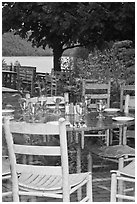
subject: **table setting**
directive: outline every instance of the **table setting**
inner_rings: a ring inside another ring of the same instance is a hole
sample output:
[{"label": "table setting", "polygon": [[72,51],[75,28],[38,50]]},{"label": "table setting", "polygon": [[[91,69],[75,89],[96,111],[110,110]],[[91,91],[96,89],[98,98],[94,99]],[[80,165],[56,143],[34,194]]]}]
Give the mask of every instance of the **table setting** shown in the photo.
[{"label": "table setting", "polygon": [[[17,120],[19,121],[24,121],[34,123],[32,122],[40,123],[44,123],[52,121],[58,121],[59,117],[64,117],[66,120],[68,129],[79,129],[84,128],[87,130],[92,130],[100,128],[110,128],[117,127],[123,125],[130,125],[130,123],[134,124],[134,119],[135,119],[133,114],[129,114],[127,115],[123,112],[121,112],[119,108],[107,108],[104,100],[97,100],[96,103],[96,109],[92,110],[88,109],[88,105],[86,102],[86,100],[82,99],[82,102],[78,102],[74,104],[72,103],[68,103],[68,96],[66,95],[63,100],[65,100],[63,102],[61,97],[53,97],[50,101],[52,103],[51,107],[49,104],[49,99],[46,99],[46,97],[41,97],[33,98],[28,100],[28,98],[20,98],[19,101],[21,111],[20,112],[20,116]],[[14,109],[6,109],[6,108],[2,110],[2,114],[3,116],[8,115],[13,116],[10,118],[16,120],[16,117],[15,115],[14,117]]]},{"label": "table setting", "polygon": [[61,111],[62,107],[60,107],[61,98],[53,98],[52,102],[52,106],[49,106],[49,105],[46,98],[42,99],[43,98],[38,98],[35,100],[30,101],[25,98],[21,98],[19,101],[20,106],[21,110],[21,116],[19,120],[33,123],[33,122],[40,123],[40,122],[45,123],[49,121],[53,121],[58,120],[61,114]]}]

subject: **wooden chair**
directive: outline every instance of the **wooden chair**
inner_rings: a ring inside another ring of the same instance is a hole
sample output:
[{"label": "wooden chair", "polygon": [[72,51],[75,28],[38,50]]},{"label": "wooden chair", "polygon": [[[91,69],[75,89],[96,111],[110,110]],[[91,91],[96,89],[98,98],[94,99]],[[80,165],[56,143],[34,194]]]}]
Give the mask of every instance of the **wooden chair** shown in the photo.
[{"label": "wooden chair", "polygon": [[[40,123],[12,122],[8,122],[10,121],[4,117],[4,125],[7,144],[8,146],[10,163],[11,167],[12,188],[13,196],[13,202],[17,202],[20,200],[18,195],[48,197],[57,198],[63,199],[63,202],[70,202],[70,195],[84,185],[86,185],[86,194],[82,201],[92,201],[92,182],[91,173],[89,172],[77,174],[69,174],[68,153],[67,145],[66,124],[65,119],[61,119],[57,122],[52,123],[52,122],[44,124]],[[14,133],[16,134],[39,135],[40,138],[42,135],[59,136],[60,146],[39,146],[39,144],[35,145],[20,145],[14,144],[12,137]],[[58,165],[46,166],[43,162],[40,166],[31,164],[21,164],[20,161],[17,161],[17,154],[24,154],[37,156],[36,160],[38,164],[38,158],[41,158],[43,156],[58,156],[62,158]]]},{"label": "wooden chair", "polygon": [[[88,101],[90,100],[89,106],[88,106],[91,110],[95,110],[96,108],[96,100],[101,99],[105,100],[106,102],[106,108],[109,108],[110,104],[110,95],[111,85],[111,81],[110,81],[107,83],[100,83],[100,84],[92,80],[84,79],[82,82],[82,95],[84,99]],[[104,130],[102,131],[82,132],[82,148],[84,145],[84,138],[91,137],[101,137],[101,138],[107,145],[108,147],[109,143],[109,130]],[[92,160],[91,152],[89,152],[88,157],[88,162],[89,170],[92,171],[92,164],[91,160]]]},{"label": "wooden chair", "polygon": [[[122,85],[121,83],[120,90],[120,107],[121,111],[124,111],[124,107],[125,97],[126,95],[130,95],[132,99],[133,98],[134,100],[135,96],[135,85],[125,85],[125,83],[123,83]],[[136,106],[133,106],[133,110],[134,108]]]},{"label": "wooden chair", "polygon": [[52,73],[51,75],[46,74],[45,79],[46,86],[45,84],[46,88],[47,96],[56,96],[57,94],[57,86],[56,75],[55,77]]},{"label": "wooden chair", "polygon": [[130,109],[131,110],[135,111],[135,96],[130,96],[129,94],[125,96],[125,104],[124,111],[127,115],[128,114],[130,113]]},{"label": "wooden chair", "polygon": [[[125,82],[121,84],[120,89],[120,108],[122,112],[123,110],[126,114],[135,113],[135,85],[126,85]],[[126,137],[124,138],[127,138],[129,145],[133,145],[130,143],[134,143],[133,141],[135,137],[135,129],[132,125],[132,127],[128,128],[125,127],[124,132],[125,135],[126,133]],[[127,96],[128,95],[130,96]]]},{"label": "wooden chair", "polygon": [[[124,110],[125,114],[128,114],[126,115],[130,114],[130,110],[134,111],[135,113],[135,96],[126,95],[125,97],[125,101]],[[134,126],[127,128],[128,127],[124,127],[124,137],[126,141],[125,140],[125,144],[128,143],[131,145],[130,142],[131,144],[131,142],[135,144],[135,127]]]},{"label": "wooden chair", "polygon": [[[110,202],[116,202],[123,201],[121,202],[130,201],[135,202],[135,160],[132,161],[132,162],[120,170],[116,171],[111,171],[111,198]],[[130,189],[129,187],[130,185]]]},{"label": "wooden chair", "polygon": [[[88,141],[88,148],[89,152],[88,157],[88,171],[92,172],[92,165],[93,167],[92,160],[92,155],[94,154],[98,156],[103,159],[115,162],[118,164],[118,169],[119,169],[123,168],[125,160],[126,162],[131,161],[135,156],[135,149],[128,146],[126,143],[117,145],[111,145],[110,147],[110,139],[111,139],[109,134],[109,130],[107,130],[103,136],[106,136],[107,140],[106,139],[106,144],[100,145],[92,145],[92,142],[90,146],[90,141]],[[109,105],[110,104],[109,99],[110,101],[110,83],[109,81],[108,96],[107,100],[108,100],[107,104]],[[93,89],[95,86],[92,81],[91,84],[90,83],[89,88],[92,88],[92,83],[93,85]],[[90,135],[88,134],[84,134],[84,137],[89,137]],[[85,81],[83,86],[84,88],[85,86]],[[99,86],[100,88],[101,84],[97,86]],[[103,89],[103,85],[102,85],[102,89]],[[93,135],[90,136],[94,137],[93,136]],[[125,131],[126,133],[126,128]]]},{"label": "wooden chair", "polygon": [[[124,145],[120,144],[122,145],[103,146],[96,146],[98,145],[90,147],[90,144],[89,146],[90,150],[89,148],[89,155],[92,154],[94,154],[100,157],[100,158],[114,162],[118,164],[118,168],[119,170],[124,167],[125,163],[131,161],[132,161],[135,156],[135,149],[131,147],[127,146],[129,145]],[[90,155],[89,159],[89,163],[88,161],[89,166],[89,170],[90,170],[92,166],[90,165],[92,161],[92,157]]]},{"label": "wooden chair", "polygon": [[[123,97],[121,97],[121,111],[125,113],[126,116],[127,114],[127,116],[131,114],[131,115],[133,114],[134,116],[135,112],[135,96],[130,96],[128,93],[127,95],[123,95]],[[123,144],[127,144],[127,141],[130,145],[134,146],[133,143],[134,143],[133,141],[135,137],[135,130],[134,125],[128,128],[125,125],[123,133],[124,137],[122,138],[125,138],[125,141],[123,141]],[[115,136],[115,141],[118,141],[119,139],[119,129],[115,129],[114,128],[113,133]],[[131,91],[133,91],[132,88]],[[129,86],[128,87],[129,89]],[[133,89],[133,86],[132,87]]]},{"label": "wooden chair", "polygon": [[36,67],[22,66],[16,66],[15,69],[16,67],[18,86],[18,90],[24,89],[23,90],[23,92],[29,91],[32,96],[34,93],[34,85],[36,74]]},{"label": "wooden chair", "polygon": [[111,85],[111,81],[108,81],[108,83],[94,83],[94,81],[92,80],[83,79],[82,84],[82,95],[86,100],[90,100],[89,108],[92,109],[96,109],[96,100],[101,99],[106,100],[106,108],[109,108],[110,104],[110,97]]}]

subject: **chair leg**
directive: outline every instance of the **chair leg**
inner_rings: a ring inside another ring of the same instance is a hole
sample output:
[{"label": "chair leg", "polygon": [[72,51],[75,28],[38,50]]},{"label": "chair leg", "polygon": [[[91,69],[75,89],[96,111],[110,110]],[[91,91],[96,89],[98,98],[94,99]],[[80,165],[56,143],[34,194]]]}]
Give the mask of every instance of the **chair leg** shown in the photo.
[{"label": "chair leg", "polygon": [[92,153],[89,151],[87,158],[88,162],[88,172],[91,172],[92,174]]},{"label": "chair leg", "polygon": [[[118,192],[121,196],[123,194],[124,184],[125,183],[121,180],[119,180],[118,183]],[[124,159],[122,156],[119,160],[118,166],[118,170],[121,170],[124,166]],[[119,197],[118,202],[122,202],[122,199],[120,198]]]},{"label": "chair leg", "polygon": [[121,170],[124,166],[124,158],[122,156],[120,159],[119,157],[118,166],[118,170]]},{"label": "chair leg", "polygon": [[109,145],[112,145],[113,137],[112,130],[110,130],[109,137]]},{"label": "chair leg", "polygon": [[116,202],[116,196],[117,188],[117,184],[116,173],[112,173],[111,178],[111,195],[110,202]]},{"label": "chair leg", "polygon": [[89,198],[88,202],[92,202],[93,201],[93,197],[92,186],[92,172],[89,176],[89,180],[87,184],[87,195]]},{"label": "chair leg", "polygon": [[84,148],[84,131],[82,131],[81,134],[81,146],[83,150]]},{"label": "chair leg", "polygon": [[123,130],[121,126],[119,129],[119,145],[123,144],[123,138],[122,140],[123,135],[122,137],[123,133]]},{"label": "chair leg", "polygon": [[[81,171],[81,146],[80,141],[77,145],[77,173],[80,173]],[[80,201],[82,196],[82,189],[81,188],[77,190],[77,193],[78,201]]]},{"label": "chair leg", "polygon": [[127,143],[127,136],[126,138],[127,127],[124,127],[123,130],[123,145],[126,145]]},{"label": "chair leg", "polygon": [[71,138],[70,139],[71,144],[73,141],[73,133],[72,132],[68,132],[69,137],[67,138]]},{"label": "chair leg", "polygon": [[108,128],[106,131],[106,136],[107,134],[106,139],[106,145],[109,146],[110,142],[110,132]]}]

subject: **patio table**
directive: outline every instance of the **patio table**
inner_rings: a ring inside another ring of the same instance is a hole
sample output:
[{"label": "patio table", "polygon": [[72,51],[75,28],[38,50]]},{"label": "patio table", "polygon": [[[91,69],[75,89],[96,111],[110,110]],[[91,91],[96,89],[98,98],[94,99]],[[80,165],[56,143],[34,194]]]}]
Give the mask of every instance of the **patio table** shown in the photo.
[{"label": "patio table", "polygon": [[[67,131],[71,131],[75,132],[76,137],[77,149],[77,172],[80,173],[81,171],[81,148],[84,148],[84,131],[94,131],[105,130],[109,129],[109,130],[117,128],[119,128],[119,144],[126,144],[126,135],[124,132],[124,127],[128,127],[134,124],[135,122],[134,120],[130,121],[119,121],[121,122],[115,121],[112,118],[112,117],[117,116],[124,116],[124,113],[119,112],[112,116],[111,114],[111,116],[106,113],[104,113],[105,118],[99,119],[97,117],[98,113],[96,112],[92,112],[87,114],[86,114],[84,119],[86,127],[67,127]],[[70,123],[74,125],[75,121],[75,115],[69,115],[68,114],[67,119]],[[81,190],[79,190],[78,193],[78,197],[80,200],[81,196]],[[77,133],[82,133],[80,134]],[[80,141],[81,138],[81,143]]]},{"label": "patio table", "polygon": [[[92,131],[107,130],[107,129],[111,130],[117,128],[119,128],[119,144],[121,144],[125,145],[126,143],[126,134],[124,134],[124,127],[128,127],[134,124],[135,124],[135,120],[127,121],[115,121],[111,118],[114,116],[110,116],[106,114],[104,114],[106,118],[100,119],[98,119],[97,116],[98,113],[96,112],[92,112],[85,115],[85,123],[86,127],[67,127],[67,131],[72,131],[76,133],[75,136],[76,134],[77,152],[77,171],[80,172],[81,170],[81,148],[84,148],[84,131]],[[67,118],[68,121],[70,121],[70,123],[74,125],[75,121],[75,115],[68,115]],[[117,116],[124,116],[124,113],[119,112],[118,114],[117,112]],[[81,133],[82,134],[77,134],[77,133]],[[81,138],[81,143],[80,141]]]},{"label": "patio table", "polygon": [[[105,118],[99,119],[97,117],[98,112],[90,112],[84,116],[84,120],[86,127],[85,126],[83,127],[67,127],[67,130],[70,131],[96,131],[110,129],[119,128],[121,129],[119,139],[119,144],[125,144],[126,141],[124,137],[123,139],[123,127],[127,126],[128,127],[134,124],[135,122],[134,120],[128,121],[116,121],[112,119],[113,117],[118,116],[125,116],[125,114],[120,112],[119,112],[115,115],[109,115],[106,113],[104,113]],[[70,123],[74,125],[75,121],[75,115],[68,115],[67,118],[68,121],[70,121]],[[134,114],[133,114],[128,115],[134,117]]]}]

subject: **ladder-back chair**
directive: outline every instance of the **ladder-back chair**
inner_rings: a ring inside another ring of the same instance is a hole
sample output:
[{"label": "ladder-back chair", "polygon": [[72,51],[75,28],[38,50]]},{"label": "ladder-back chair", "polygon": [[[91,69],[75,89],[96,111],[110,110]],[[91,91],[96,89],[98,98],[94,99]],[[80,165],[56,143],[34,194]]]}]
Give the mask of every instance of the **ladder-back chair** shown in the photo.
[{"label": "ladder-back chair", "polygon": [[[135,128],[136,127],[132,126],[128,128],[126,127],[124,127],[124,132],[123,132],[125,140],[125,144],[128,143],[133,146],[135,145]],[[125,101],[124,110],[125,114],[128,114],[126,115],[130,114],[130,109],[133,113],[133,110],[135,115],[135,96],[126,95],[125,97]]]},{"label": "ladder-back chair", "polygon": [[108,83],[97,83],[96,81],[96,84],[93,80],[83,79],[82,82],[82,95],[85,99],[86,100],[90,100],[89,108],[92,109],[96,109],[96,101],[100,99],[106,100],[106,108],[109,108],[110,104],[110,97],[111,85],[111,81],[108,81]]},{"label": "ladder-back chair", "polygon": [[48,74],[50,75],[46,74],[45,78],[46,84],[47,97],[48,96],[56,96],[57,94],[57,83],[56,76],[53,74]]},{"label": "ladder-back chair", "polygon": [[[97,136],[102,136],[106,137],[106,144],[102,145],[93,145],[91,141],[88,141],[88,148],[89,152],[88,157],[88,171],[91,171],[92,173],[92,165],[93,167],[92,160],[92,155],[94,154],[98,156],[103,159],[115,162],[118,164],[118,169],[119,169],[123,168],[124,164],[124,161],[131,161],[135,156],[135,150],[127,145],[125,144],[114,145],[109,146],[110,144],[110,137],[109,130],[106,130],[104,134],[100,134],[100,135],[95,134],[83,133],[84,137]],[[96,99],[102,99],[106,98],[107,102],[107,108],[109,108],[110,102],[110,97],[111,83],[109,80],[108,84],[96,84],[92,81],[89,80],[84,80],[83,83],[83,96],[93,99],[93,98],[95,94]],[[105,94],[100,93],[98,97],[97,93],[90,96],[90,92],[89,94],[90,89],[96,90],[98,91],[99,87],[101,90],[105,89],[107,90]],[[96,106],[95,102],[92,107],[95,108]],[[88,92],[86,93],[86,88]],[[90,143],[91,142],[91,146]]]},{"label": "ladder-back chair", "polygon": [[[124,112],[127,116],[131,114],[131,115],[133,114],[134,116],[135,112],[135,96],[132,95],[131,97],[129,94],[125,95],[122,94],[121,101],[121,112]],[[124,137],[122,137],[126,140],[122,142],[124,143],[122,144],[127,144],[127,138],[129,143],[133,143],[134,137],[135,139],[135,128],[133,124],[132,127],[131,125],[128,129],[125,125],[124,130]],[[116,140],[118,136],[119,139],[119,130],[115,129],[117,130],[113,130],[113,133],[115,134]],[[130,89],[131,87],[130,91],[134,91],[135,93],[135,91],[132,85],[129,85],[128,88],[128,92],[129,90],[129,86],[131,86]],[[122,92],[124,93],[123,90]],[[134,144],[129,144],[132,145]],[[131,139],[132,141],[130,141]]]},{"label": "ladder-back chair", "polygon": [[[94,80],[83,79],[82,82],[82,97],[87,101],[91,100],[89,101],[91,102],[87,102],[88,104],[88,108],[92,109],[91,110],[91,111],[96,109],[96,101],[99,100],[105,100],[106,102],[106,108],[109,108],[110,104],[110,95],[111,85],[111,81],[108,81],[108,83],[100,83],[94,82]],[[106,140],[107,144],[109,142],[108,139],[108,134],[109,134],[108,130],[106,131],[104,131],[106,132],[100,135],[102,138],[103,136],[106,137],[107,135],[107,142]],[[88,134],[84,134],[85,137],[87,137],[90,135]],[[92,135],[93,137],[93,134]],[[96,137],[96,134],[95,135]],[[98,135],[99,137],[99,134]]]},{"label": "ladder-back chair", "polygon": [[130,113],[130,109],[131,110],[135,111],[135,96],[130,96],[129,94],[125,96],[125,102],[124,111],[127,115],[128,114]]},{"label": "ladder-back chair", "polygon": [[[120,87],[120,107],[121,111],[124,111],[124,107],[125,97],[126,95],[130,95],[131,99],[133,99],[134,101],[135,97],[135,85],[125,85],[125,83],[122,83]],[[133,110],[135,106],[134,107],[134,102],[133,105]],[[132,107],[129,108],[132,109]]]},{"label": "ladder-back chair", "polygon": [[[109,108],[110,104],[110,95],[111,85],[111,81],[108,81],[108,83],[97,83],[96,81],[87,79],[83,79],[82,82],[82,97],[86,100],[88,104],[88,108],[94,111],[96,108],[96,101],[99,100],[105,100],[106,102],[106,108]],[[109,144],[109,130],[101,130],[103,131],[98,131],[82,132],[82,141],[84,141],[84,138],[95,137],[101,137],[102,141],[103,139],[108,146]],[[92,170],[92,155],[90,151],[89,150],[88,159],[88,168],[91,172]],[[90,99],[90,103],[89,101]]]},{"label": "ladder-back chair", "polygon": [[[63,199],[63,202],[70,202],[70,195],[84,185],[86,185],[86,194],[82,201],[92,201],[92,182],[91,173],[89,172],[77,174],[69,174],[68,154],[67,143],[66,124],[65,119],[61,118],[58,122],[40,123],[35,123],[17,122],[7,120],[9,119],[4,118],[5,135],[8,147],[11,170],[12,186],[13,198],[13,202],[17,202],[20,200],[19,195],[39,197],[48,197],[57,198]],[[39,135],[39,139],[43,135],[47,135],[59,137],[60,145],[58,146],[39,146],[39,144],[33,146],[33,144],[29,145],[22,145],[14,144],[13,138],[12,138],[14,134],[20,134],[35,135],[33,136]],[[58,165],[47,166],[45,162],[39,165],[27,164],[21,164],[16,157],[19,154],[34,155],[38,164],[38,158],[41,158],[43,156],[58,156],[62,158]]]},{"label": "ladder-back chair", "polygon": [[[135,113],[135,85],[129,85],[125,84],[125,82],[121,84],[120,89],[120,107],[121,111],[123,111],[127,114],[133,113],[134,115]],[[126,137],[124,138],[127,138],[129,145],[133,145],[130,143],[133,143],[135,136],[135,127],[134,126],[127,128],[126,126],[124,129],[124,134],[126,134]]]},{"label": "ladder-back chair", "polygon": [[132,162],[120,170],[116,171],[112,170],[111,173],[111,198],[110,202],[120,202],[118,201],[126,202],[130,201],[135,202],[135,160],[132,161]]},{"label": "ladder-back chair", "polygon": [[32,96],[34,93],[34,85],[36,74],[36,67],[22,66],[16,66],[15,68],[17,73],[18,89],[19,90],[23,89],[23,92],[29,91]]}]

